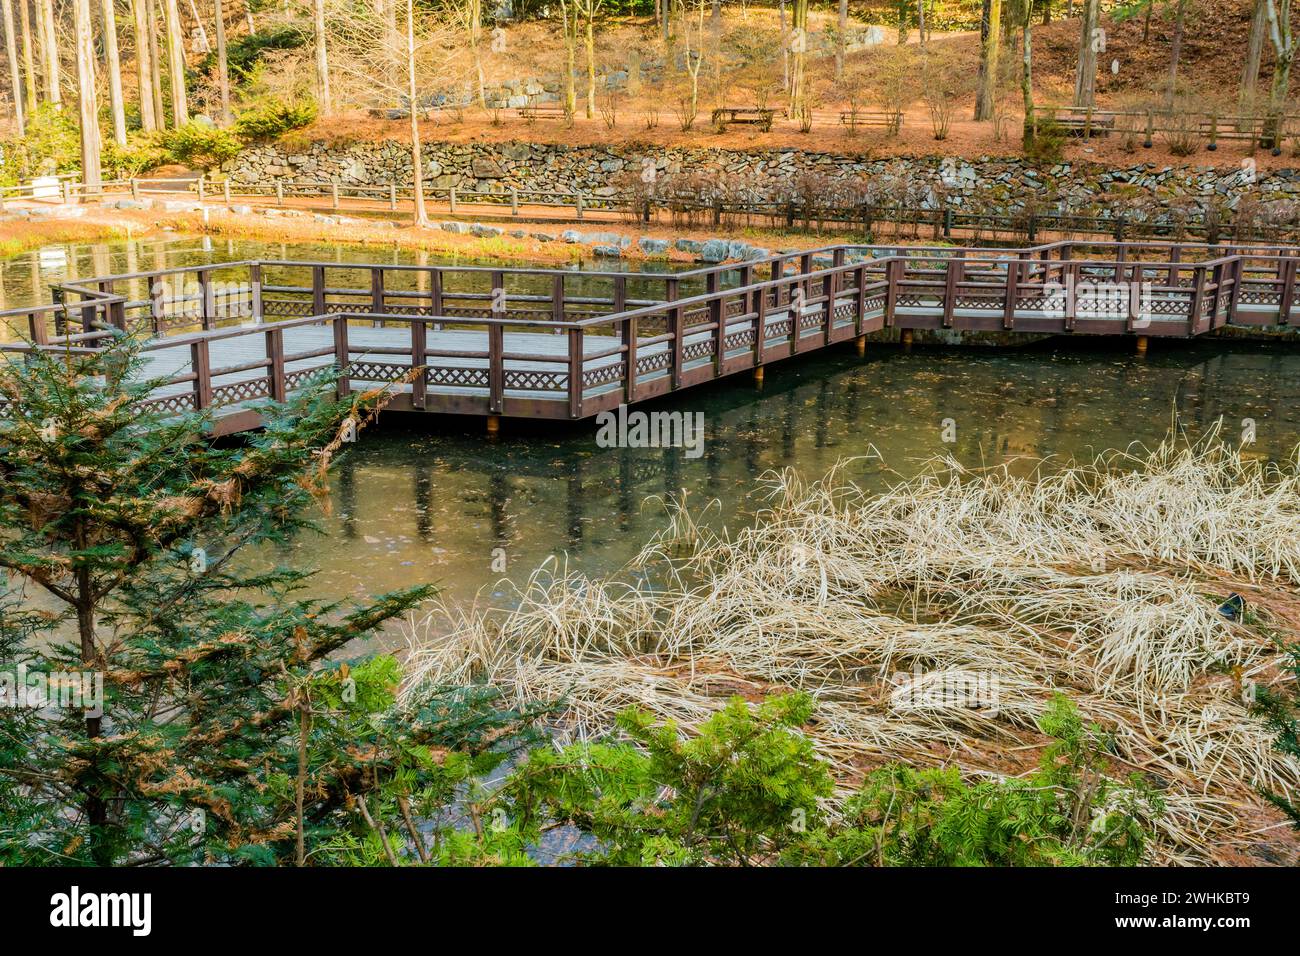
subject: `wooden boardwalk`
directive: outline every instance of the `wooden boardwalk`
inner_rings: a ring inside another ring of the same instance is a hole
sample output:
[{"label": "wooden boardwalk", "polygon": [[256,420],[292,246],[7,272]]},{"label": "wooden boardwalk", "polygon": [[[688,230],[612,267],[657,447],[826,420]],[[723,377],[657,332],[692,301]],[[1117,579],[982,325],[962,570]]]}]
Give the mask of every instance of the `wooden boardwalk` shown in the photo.
[{"label": "wooden boardwalk", "polygon": [[147,403],[163,411],[211,410],[219,433],[257,427],[261,403],[285,398],[323,372],[338,370],[340,391],[386,383],[397,392],[391,409],[459,414],[577,419],[851,340],[890,329],[907,338],[914,330],[1079,335],[1194,337],[1231,325],[1294,325],[1298,249],[1209,247],[1190,243],[1062,243],[1015,250],[841,246],[678,273],[586,273],[569,270],[438,267],[270,261],[239,262],[98,278],[60,287],[63,302],[0,314],[32,342],[23,348],[96,349],[118,329],[146,335],[144,376],[165,379]]}]

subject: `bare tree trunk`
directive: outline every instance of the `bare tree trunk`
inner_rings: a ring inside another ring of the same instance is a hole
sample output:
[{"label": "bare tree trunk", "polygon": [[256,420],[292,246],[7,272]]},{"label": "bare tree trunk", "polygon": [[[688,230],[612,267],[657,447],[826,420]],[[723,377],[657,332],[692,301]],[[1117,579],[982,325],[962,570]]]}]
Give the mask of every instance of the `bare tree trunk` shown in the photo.
[{"label": "bare tree trunk", "polygon": [[846,38],[848,27],[848,0],[839,0],[837,23],[837,31],[835,53],[835,79],[841,79],[844,73],[846,42]]},{"label": "bare tree trunk", "polygon": [[794,0],[793,9],[793,29],[790,43],[792,54],[790,93],[792,118],[802,122],[808,111],[805,67],[808,13],[808,0]]},{"label": "bare tree trunk", "polygon": [[1239,107],[1238,112],[1244,116],[1252,114],[1257,106],[1258,79],[1267,24],[1267,0],[1255,0],[1254,9],[1248,41],[1238,101]]},{"label": "bare tree trunk", "polygon": [[229,124],[232,119],[226,37],[222,0],[214,0],[215,12],[215,32],[218,78],[220,101],[220,119],[223,124]]},{"label": "bare tree trunk", "polygon": [[414,224],[418,227],[426,227],[429,223],[423,191],[422,149],[418,117],[416,78],[413,0],[406,0],[406,61],[412,142],[413,186],[414,192]]},{"label": "bare tree trunk", "polygon": [[[562,24],[566,58],[566,67],[564,91],[564,110],[570,118],[576,113],[576,94],[575,83],[578,12],[573,0],[561,0]],[[669,0],[661,0],[665,5]]]},{"label": "bare tree trunk", "polygon": [[150,74],[156,126],[160,129],[165,127],[167,114],[163,92],[163,59],[160,44],[160,32],[157,28],[158,20],[157,0],[140,0],[144,7],[148,37]]},{"label": "bare tree trunk", "polygon": [[485,78],[481,52],[482,8],[481,0],[467,0],[465,10],[465,22],[475,70],[477,89],[477,98],[480,109],[487,110],[485,87]]},{"label": "bare tree trunk", "polygon": [[1024,119],[1022,142],[1025,148],[1032,146],[1036,137],[1036,120],[1032,84],[1032,0],[1024,0],[1025,5],[1024,10],[1025,14],[1022,37],[1022,54],[1021,85]]},{"label": "bare tree trunk", "polygon": [[61,104],[60,71],[52,0],[38,0],[40,21],[39,26],[42,64],[45,81],[47,101],[56,104]]},{"label": "bare tree trunk", "polygon": [[11,0],[0,0],[3,5],[3,17],[6,45],[6,53],[9,66],[14,117],[19,137],[25,136],[24,106],[23,101],[24,93],[17,50],[18,46]]},{"label": "bare tree trunk", "polygon": [[722,106],[721,62],[722,25],[721,18],[721,0],[712,0],[711,15],[711,53],[713,60],[713,71],[716,105]]},{"label": "bare tree trunk", "polygon": [[995,101],[997,93],[999,47],[1001,34],[1001,0],[984,0],[981,23],[982,42],[979,69],[979,86],[977,92],[974,118],[978,121],[985,121],[993,118]]},{"label": "bare tree trunk", "polygon": [[791,65],[790,50],[791,44],[786,25],[787,0],[780,0],[779,11],[779,24],[782,49],[783,64],[782,83],[782,90],[789,92],[791,85]]},{"label": "bare tree trunk", "polygon": [[1099,19],[1099,0],[1084,0],[1081,19],[1079,55],[1076,74],[1074,106],[1089,107],[1095,105],[1095,91],[1097,60],[1097,50],[1094,35]]},{"label": "bare tree trunk", "polygon": [[37,82],[34,64],[31,18],[29,10],[29,0],[18,0],[21,27],[23,64],[27,106],[29,110],[34,108],[38,101]]},{"label": "bare tree trunk", "polygon": [[102,181],[100,158],[101,145],[95,84],[95,62],[94,39],[91,18],[90,0],[75,0],[74,11],[75,46],[78,82],[79,117],[81,148],[82,181],[90,191],[97,191]]},{"label": "bare tree trunk", "polygon": [[594,117],[596,112],[595,93],[594,21],[596,10],[596,0],[585,0],[585,11],[586,15],[585,36],[587,83],[586,104],[586,116],[589,120]]},{"label": "bare tree trunk", "polygon": [[256,35],[256,29],[253,12],[250,4],[246,2],[245,7],[245,14],[248,31],[248,35],[252,36]]},{"label": "bare tree trunk", "polygon": [[332,112],[326,39],[326,25],[324,0],[313,0],[313,23],[315,47],[315,69],[318,104],[321,112],[325,114]]},{"label": "bare tree trunk", "polygon": [[189,117],[185,81],[185,64],[182,31],[177,0],[163,0],[167,32],[168,58],[172,105],[172,117],[174,126],[181,126],[188,122]]},{"label": "bare tree trunk", "polygon": [[120,59],[117,38],[117,29],[114,0],[102,0],[102,25],[104,36],[104,48],[109,84],[110,110],[112,119],[114,141],[119,145],[126,145],[126,132],[125,109],[122,87]]},{"label": "bare tree trunk", "polygon": [[1186,0],[1178,0],[1176,11],[1175,23],[1171,46],[1171,59],[1166,104],[1167,109],[1172,110],[1174,106],[1177,89],[1177,76],[1185,25],[1185,10]]},{"label": "bare tree trunk", "polygon": [[149,23],[146,0],[132,0],[139,107],[141,119],[141,127],[146,132],[153,132],[159,127],[154,108]]},{"label": "bare tree trunk", "polygon": [[919,46],[924,49],[928,40],[927,31],[928,29],[925,16],[925,10],[926,0],[917,0]]},{"label": "bare tree trunk", "polygon": [[1267,0],[1267,8],[1269,35],[1274,49],[1275,59],[1267,116],[1264,126],[1261,144],[1272,149],[1275,154],[1280,151],[1287,94],[1289,90],[1291,69],[1295,52],[1295,43],[1292,35],[1291,18],[1291,0],[1272,0]]}]

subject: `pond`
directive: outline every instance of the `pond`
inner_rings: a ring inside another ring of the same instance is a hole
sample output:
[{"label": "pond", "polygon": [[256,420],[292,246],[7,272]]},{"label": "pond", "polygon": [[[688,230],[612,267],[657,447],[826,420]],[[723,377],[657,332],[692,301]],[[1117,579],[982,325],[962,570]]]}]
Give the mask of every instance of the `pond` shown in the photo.
[{"label": "pond", "polygon": [[[1195,437],[1223,418],[1225,437],[1235,442],[1246,428],[1254,428],[1253,453],[1275,459],[1289,456],[1300,439],[1300,352],[1293,345],[1247,342],[1156,342],[1145,359],[1132,353],[1132,342],[1054,339],[1017,349],[913,349],[871,344],[864,359],[848,347],[772,366],[760,391],[747,374],[657,402],[649,408],[703,415],[703,452],[692,458],[682,449],[600,447],[595,424],[559,425],[506,422],[499,438],[485,437],[482,421],[389,414],[340,462],[332,482],[330,509],[319,518],[327,538],[307,534],[286,550],[258,558],[320,568],[311,588],[321,595],[367,594],[433,580],[454,600],[508,601],[500,569],[517,582],[550,557],[593,576],[620,569],[662,524],[664,498],[684,492],[696,508],[716,500],[709,522],[737,526],[762,505],[762,475],[791,466],[807,477],[819,477],[843,458],[857,458],[849,470],[863,481],[878,487],[935,455],[950,455],[967,465],[1015,462],[1023,470],[1043,456],[1088,456],[1106,449],[1157,444],[1176,420]],[[63,269],[79,275],[237,258],[306,257],[343,261],[418,261],[412,253],[341,246],[322,247],[181,239],[131,250],[124,243],[65,250]],[[9,307],[57,276],[50,265],[59,257],[49,251],[6,262],[1,279]]]}]

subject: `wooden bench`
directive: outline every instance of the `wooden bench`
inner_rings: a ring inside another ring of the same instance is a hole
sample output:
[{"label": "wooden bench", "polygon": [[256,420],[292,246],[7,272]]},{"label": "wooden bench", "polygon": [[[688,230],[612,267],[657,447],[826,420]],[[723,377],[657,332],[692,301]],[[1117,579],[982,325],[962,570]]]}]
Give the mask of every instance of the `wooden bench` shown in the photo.
[{"label": "wooden bench", "polygon": [[567,115],[566,109],[561,106],[539,106],[531,105],[515,109],[516,114],[519,118],[529,121],[534,121],[540,119],[564,119]]},{"label": "wooden bench", "polygon": [[839,112],[839,122],[855,129],[859,126],[870,127],[879,127],[885,129],[888,135],[892,136],[897,134],[901,128],[903,120],[901,112],[897,111],[858,111],[850,110]]},{"label": "wooden bench", "polygon": [[1084,136],[1109,136],[1116,126],[1116,118],[1114,114],[1103,112],[1095,112],[1090,116],[1084,113],[1073,113],[1063,116],[1056,116],[1052,121],[1069,135]]},{"label": "wooden bench", "polygon": [[763,132],[770,131],[777,111],[773,109],[745,108],[718,108],[712,111],[712,123],[719,132],[725,131],[726,127],[731,124],[757,125]]}]

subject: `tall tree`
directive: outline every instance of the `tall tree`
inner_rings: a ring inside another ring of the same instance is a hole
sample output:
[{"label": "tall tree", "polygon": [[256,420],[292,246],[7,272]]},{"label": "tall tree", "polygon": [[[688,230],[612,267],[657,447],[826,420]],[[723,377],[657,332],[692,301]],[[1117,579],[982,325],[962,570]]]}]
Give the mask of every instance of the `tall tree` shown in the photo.
[{"label": "tall tree", "polygon": [[160,32],[157,27],[159,17],[157,6],[158,0],[138,0],[142,5],[145,18],[148,40],[150,80],[156,126],[161,129],[166,125],[166,109],[163,91],[163,58],[160,43]]},{"label": "tall tree", "polygon": [[18,0],[20,16],[24,80],[26,95],[26,102],[29,109],[33,108],[38,102],[37,80],[34,64],[31,18],[29,10],[29,0]]},{"label": "tall tree", "polygon": [[61,84],[59,54],[56,36],[53,0],[38,0],[40,44],[43,74],[45,79],[46,97],[49,103],[61,104]]},{"label": "tall tree", "polygon": [[228,124],[232,119],[226,37],[222,0],[214,0],[215,12],[215,33],[221,121]]},{"label": "tall tree", "polygon": [[1291,14],[1291,0],[1267,0],[1269,35],[1274,50],[1275,62],[1267,116],[1264,129],[1263,144],[1270,147],[1275,151],[1279,149],[1290,79],[1290,73],[1296,49],[1296,40],[1292,33]]},{"label": "tall tree", "polygon": [[313,0],[313,17],[315,73],[318,105],[322,113],[328,113],[332,111],[327,48],[325,8],[324,0]]},{"label": "tall tree", "polygon": [[146,132],[154,132],[158,127],[153,96],[149,22],[148,24],[146,0],[132,0],[132,8],[134,28],[135,56],[138,90],[138,97],[141,128]]},{"label": "tall tree", "polygon": [[1021,65],[1021,75],[1020,79],[1024,119],[1022,139],[1024,148],[1032,146],[1036,136],[1036,119],[1032,83],[1032,0],[1023,0],[1024,19],[1022,36]]},{"label": "tall tree", "polygon": [[417,98],[414,22],[414,11],[413,0],[406,0],[406,68],[410,109],[410,118],[412,141],[413,184],[414,192],[414,224],[418,227],[426,227],[429,223],[423,191],[423,177],[422,148],[418,118],[419,114]]},{"label": "tall tree", "polygon": [[104,37],[104,53],[109,85],[110,111],[112,120],[114,141],[119,145],[126,145],[126,125],[120,59],[117,38],[117,27],[114,0],[102,0],[102,25]]},{"label": "tall tree", "polygon": [[997,89],[999,48],[1001,33],[1001,0],[983,0],[981,21],[981,51],[979,65],[979,84],[977,90],[974,119],[981,121],[993,119]]},{"label": "tall tree", "polygon": [[584,24],[586,71],[586,115],[588,119],[593,118],[596,112],[595,33],[594,22],[605,0],[576,0],[584,19]]},{"label": "tall tree", "polygon": [[1185,29],[1185,14],[1186,0],[1177,0],[1175,11],[1175,20],[1174,31],[1171,44],[1171,57],[1170,70],[1166,100],[1166,109],[1173,110],[1177,89],[1177,75]]},{"label": "tall tree", "polygon": [[791,60],[790,98],[792,117],[803,123],[809,109],[806,70],[806,58],[808,15],[808,0],[793,0],[792,31],[787,41],[792,55]]},{"label": "tall tree", "polygon": [[167,32],[169,75],[171,91],[173,125],[180,126],[187,123],[189,118],[185,74],[184,42],[177,0],[163,0]]},{"label": "tall tree", "polygon": [[24,93],[17,51],[18,46],[11,0],[0,0],[3,7],[3,20],[6,44],[6,53],[9,65],[14,117],[19,137],[25,136],[24,106],[23,101]]},{"label": "tall tree", "polygon": [[482,56],[482,0],[455,0],[454,10],[466,37],[470,49],[476,89],[476,99],[480,109],[487,110],[485,77]]},{"label": "tall tree", "polygon": [[84,185],[91,191],[97,190],[102,181],[100,161],[101,146],[95,76],[95,53],[90,0],[74,0],[74,26],[78,87],[79,118],[81,149],[81,178]]},{"label": "tall tree", "polygon": [[1238,113],[1244,116],[1252,114],[1256,107],[1258,80],[1267,25],[1267,0],[1255,0],[1250,32],[1249,32],[1238,101]]},{"label": "tall tree", "polygon": [[1080,107],[1090,107],[1095,105],[1095,93],[1098,45],[1099,0],[1083,0],[1082,14],[1080,22],[1080,42],[1074,94],[1074,105]]},{"label": "tall tree", "polygon": [[[580,23],[576,0],[560,0],[562,20],[563,40],[565,49],[566,65],[563,95],[563,107],[567,116],[572,117],[576,112],[576,90],[575,86],[576,52]],[[669,0],[660,0],[666,5]]]},{"label": "tall tree", "polygon": [[839,0],[837,18],[837,25],[835,55],[835,76],[837,80],[842,78],[844,73],[846,46],[848,26],[848,0]]}]

